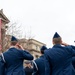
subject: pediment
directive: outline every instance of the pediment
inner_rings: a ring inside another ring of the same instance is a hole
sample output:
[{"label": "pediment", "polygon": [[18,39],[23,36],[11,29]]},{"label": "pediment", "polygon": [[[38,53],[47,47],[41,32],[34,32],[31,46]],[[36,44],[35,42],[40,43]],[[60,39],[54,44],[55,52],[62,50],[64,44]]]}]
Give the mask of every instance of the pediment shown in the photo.
[{"label": "pediment", "polygon": [[10,22],[8,18],[4,15],[3,10],[2,8],[0,11],[0,17],[2,20],[3,21],[7,23],[9,23]]}]

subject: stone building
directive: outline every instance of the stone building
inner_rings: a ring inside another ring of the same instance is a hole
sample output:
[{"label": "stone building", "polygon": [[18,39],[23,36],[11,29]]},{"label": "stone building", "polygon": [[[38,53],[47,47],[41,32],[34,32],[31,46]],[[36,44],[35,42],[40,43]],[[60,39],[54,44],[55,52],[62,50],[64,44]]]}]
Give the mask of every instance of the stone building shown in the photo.
[{"label": "stone building", "polygon": [[5,36],[6,28],[6,24],[8,24],[10,22],[8,18],[4,15],[3,10],[2,8],[0,11],[0,14],[1,24],[0,29],[1,27],[1,33],[0,31],[1,35],[0,34],[1,37],[0,44],[2,48],[2,52],[3,51],[5,47],[4,48],[5,44]]}]

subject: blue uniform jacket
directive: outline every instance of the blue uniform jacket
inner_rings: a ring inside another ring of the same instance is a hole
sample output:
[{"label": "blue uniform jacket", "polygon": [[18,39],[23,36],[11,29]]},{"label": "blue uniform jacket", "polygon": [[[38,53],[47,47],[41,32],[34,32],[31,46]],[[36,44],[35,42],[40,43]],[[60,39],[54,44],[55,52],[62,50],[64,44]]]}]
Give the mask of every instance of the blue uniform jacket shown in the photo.
[{"label": "blue uniform jacket", "polygon": [[44,52],[45,54],[44,53],[45,57],[45,68],[46,66],[45,71],[45,75],[75,75],[74,69],[72,65],[72,61],[73,49],[71,46],[67,46],[65,47],[58,44],[59,45],[54,45],[51,49],[47,50]]},{"label": "blue uniform jacket", "polygon": [[75,70],[75,56],[73,56],[72,59],[72,64]]},{"label": "blue uniform jacket", "polygon": [[7,51],[3,53],[6,64],[6,66],[5,64],[6,68],[5,75],[25,75],[25,73],[23,67],[23,61],[24,59],[29,60],[33,60],[33,56],[28,52],[27,51],[19,50],[14,47],[12,48],[11,48]]},{"label": "blue uniform jacket", "polygon": [[0,75],[4,75],[5,73],[5,64],[1,55],[0,56]]},{"label": "blue uniform jacket", "polygon": [[44,55],[40,56],[37,60],[36,58],[35,62],[37,64],[38,70],[38,72],[35,66],[34,67],[34,71],[33,75],[45,75],[45,68],[44,59]]},{"label": "blue uniform jacket", "polygon": [[25,67],[24,70],[26,74],[27,75],[32,75],[33,71],[33,68]]},{"label": "blue uniform jacket", "polygon": [[[72,59],[72,64],[75,70],[75,54],[74,52]],[[75,49],[75,46],[70,46],[74,49]]]}]

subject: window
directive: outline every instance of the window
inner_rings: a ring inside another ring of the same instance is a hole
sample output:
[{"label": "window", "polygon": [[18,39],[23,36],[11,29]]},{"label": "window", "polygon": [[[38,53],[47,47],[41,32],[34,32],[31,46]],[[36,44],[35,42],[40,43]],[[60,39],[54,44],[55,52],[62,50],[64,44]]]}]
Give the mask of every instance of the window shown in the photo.
[{"label": "window", "polygon": [[38,50],[38,46],[36,44],[36,50]]}]

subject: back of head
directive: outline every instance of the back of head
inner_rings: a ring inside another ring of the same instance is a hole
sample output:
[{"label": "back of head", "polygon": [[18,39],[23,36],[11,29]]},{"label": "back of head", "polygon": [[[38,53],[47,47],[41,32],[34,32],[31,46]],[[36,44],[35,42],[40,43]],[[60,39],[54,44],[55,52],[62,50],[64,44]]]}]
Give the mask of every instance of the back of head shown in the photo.
[{"label": "back of head", "polygon": [[62,40],[60,36],[56,31],[53,37],[53,44],[61,44]]},{"label": "back of head", "polygon": [[27,64],[31,63],[31,61],[27,61],[29,60],[25,61],[25,64]]},{"label": "back of head", "polygon": [[27,67],[31,68],[32,64],[32,62],[27,60],[26,62],[25,60],[25,67]]},{"label": "back of head", "polygon": [[40,49],[42,54],[44,54],[44,50],[48,49],[47,48],[46,46],[42,46],[41,49]]},{"label": "back of head", "polygon": [[15,36],[12,36],[11,39],[11,45],[15,46],[17,44],[18,40]]}]

